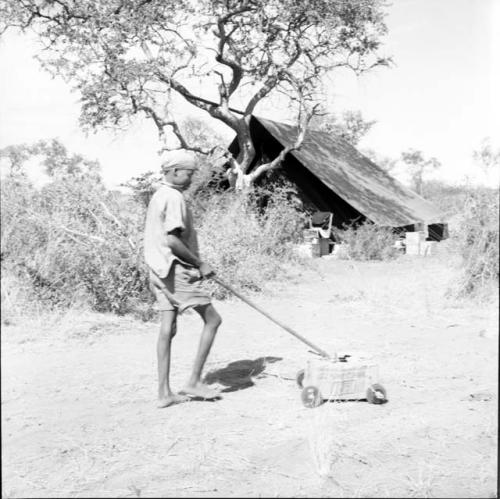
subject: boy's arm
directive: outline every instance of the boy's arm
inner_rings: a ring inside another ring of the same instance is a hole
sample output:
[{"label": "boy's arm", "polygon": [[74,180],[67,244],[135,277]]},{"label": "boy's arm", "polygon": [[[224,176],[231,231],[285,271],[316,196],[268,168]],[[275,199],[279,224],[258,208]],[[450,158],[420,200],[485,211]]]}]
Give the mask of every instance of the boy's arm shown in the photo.
[{"label": "boy's arm", "polygon": [[176,229],[167,233],[167,242],[174,255],[189,264],[199,269],[202,277],[209,277],[215,274],[215,272],[208,264],[201,261],[197,256],[192,253],[180,238],[181,229]]}]

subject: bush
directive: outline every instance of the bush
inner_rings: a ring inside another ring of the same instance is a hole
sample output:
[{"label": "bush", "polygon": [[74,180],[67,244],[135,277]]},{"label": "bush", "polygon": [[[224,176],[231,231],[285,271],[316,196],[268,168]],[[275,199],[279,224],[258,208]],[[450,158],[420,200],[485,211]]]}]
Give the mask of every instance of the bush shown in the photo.
[{"label": "bush", "polygon": [[433,203],[442,212],[444,217],[448,218],[455,215],[461,211],[465,200],[467,196],[467,188],[460,185],[457,186],[449,185],[441,181],[435,180],[430,180],[425,182],[424,183],[424,197]]},{"label": "bush", "polygon": [[444,219],[449,219],[457,215],[463,214],[464,206],[468,201],[472,193],[476,196],[487,196],[491,197],[498,196],[498,192],[494,189],[487,187],[478,187],[472,188],[466,184],[456,185],[449,185],[441,181],[435,180],[424,181],[425,193],[424,197],[436,205],[443,215]]},{"label": "bush", "polygon": [[[97,177],[67,175],[51,182],[38,191],[24,178],[6,177],[2,183],[2,272],[12,276],[11,282],[23,283],[23,297],[28,286],[30,297],[51,308],[85,305],[96,311],[120,314],[135,313],[146,319],[151,317],[152,296],[148,287],[148,271],[143,259],[142,240],[146,207],[143,198],[109,192]],[[274,188],[272,192],[260,190],[245,196],[233,192],[209,191],[200,184],[193,186],[196,192],[190,192],[194,206],[202,256],[237,287],[261,290],[263,283],[280,275],[283,270],[283,262],[295,258],[291,248],[304,223],[304,216],[295,207],[286,189]],[[208,285],[219,299],[228,294],[209,280]],[[12,289],[6,299],[17,295]],[[265,211],[261,203],[266,198]]]},{"label": "bush", "polygon": [[[122,200],[106,189],[97,177],[69,176],[55,180],[38,191],[21,179],[7,178],[2,181],[2,271],[10,273],[22,280],[30,282],[35,298],[50,307],[67,307],[86,302],[93,310],[121,314],[133,311],[136,303],[151,299],[147,286],[146,273],[142,263],[142,249],[141,240],[144,212],[137,203],[128,207]],[[113,214],[119,214],[120,220]]]},{"label": "bush", "polygon": [[346,244],[346,251],[339,254],[339,257],[344,259],[365,260],[387,260],[395,258],[398,254],[394,244],[398,237],[391,228],[377,226],[370,222],[366,222],[358,226],[349,226],[341,231],[337,231],[337,236],[341,242]]},{"label": "bush", "polygon": [[454,237],[463,260],[463,272],[457,288],[456,294],[460,296],[480,295],[489,289],[489,285],[498,285],[499,271],[499,205],[498,192],[491,192],[478,189],[469,191],[464,204],[457,231]]},{"label": "bush", "polygon": [[[201,256],[213,265],[222,279],[227,278],[237,288],[245,288],[257,291],[262,289],[264,283],[283,274],[284,269],[283,262],[296,260],[291,246],[298,238],[305,221],[305,217],[288,198],[286,190],[275,189],[272,196],[268,198],[265,210],[260,207],[263,191],[259,190],[250,195],[242,196],[237,193],[226,191],[213,196],[206,201],[204,213],[200,219],[198,231]],[[212,283],[207,283],[217,298],[224,298],[228,292]]]}]

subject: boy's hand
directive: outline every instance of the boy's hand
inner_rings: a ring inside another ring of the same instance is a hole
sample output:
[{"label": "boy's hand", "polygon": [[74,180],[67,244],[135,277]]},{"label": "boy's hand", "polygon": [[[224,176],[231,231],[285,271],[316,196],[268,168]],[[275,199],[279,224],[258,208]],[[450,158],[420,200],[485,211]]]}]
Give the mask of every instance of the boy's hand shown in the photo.
[{"label": "boy's hand", "polygon": [[207,278],[211,277],[215,274],[215,270],[208,264],[204,262],[202,262],[199,267],[200,275],[201,273],[202,278]]}]

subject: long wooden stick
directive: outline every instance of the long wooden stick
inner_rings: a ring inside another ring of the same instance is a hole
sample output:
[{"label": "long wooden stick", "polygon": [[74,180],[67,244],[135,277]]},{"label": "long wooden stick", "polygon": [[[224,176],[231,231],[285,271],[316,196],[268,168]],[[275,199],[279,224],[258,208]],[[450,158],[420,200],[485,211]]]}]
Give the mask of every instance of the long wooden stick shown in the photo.
[{"label": "long wooden stick", "polygon": [[218,277],[214,276],[210,278],[222,286],[227,289],[241,300],[256,310],[276,324],[286,331],[291,334],[304,343],[310,347],[322,356],[326,358],[331,358],[331,356],[326,352],[312,343],[297,332],[288,326],[284,324],[280,321],[273,317],[249,299],[243,296],[230,285],[222,281]]}]

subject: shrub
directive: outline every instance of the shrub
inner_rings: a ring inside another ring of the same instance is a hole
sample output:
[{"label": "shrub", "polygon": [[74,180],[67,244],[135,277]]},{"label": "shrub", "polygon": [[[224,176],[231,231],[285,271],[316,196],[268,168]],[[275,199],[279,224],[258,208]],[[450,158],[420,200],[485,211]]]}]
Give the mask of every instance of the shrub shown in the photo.
[{"label": "shrub", "polygon": [[[97,177],[67,175],[51,182],[39,190],[33,188],[25,178],[6,177],[2,183],[2,271],[13,276],[12,282],[28,283],[32,297],[47,307],[67,307],[86,304],[95,311],[123,314],[133,312],[144,318],[151,318],[151,305],[153,298],[148,287],[148,271],[143,259],[142,242],[146,205],[141,197],[126,196],[108,191]],[[304,223],[304,217],[295,207],[286,189],[260,190],[245,196],[232,192],[209,191],[201,185],[194,185],[195,195],[191,192],[203,258],[210,262],[223,276],[231,276],[230,282],[241,288],[260,290],[263,283],[280,275],[283,270],[282,262],[294,259],[291,247]],[[210,281],[206,283],[221,299],[227,293]],[[261,202],[265,196],[266,202],[265,211]]]},{"label": "shrub", "polygon": [[[39,190],[33,189],[28,183],[12,178],[5,178],[2,183],[2,270],[29,281],[36,299],[51,307],[67,307],[83,301],[96,311],[109,311],[121,314],[133,311],[135,302],[151,299],[146,283],[146,274],[141,259],[142,247],[140,243],[144,213],[136,203],[128,207],[125,202],[106,189],[98,178],[94,177],[70,175],[53,181]],[[117,220],[115,213],[119,214],[121,221]]]},{"label": "shrub", "polygon": [[[264,283],[281,275],[284,270],[283,262],[297,259],[292,250],[292,243],[297,240],[305,220],[303,215],[289,200],[285,191],[276,189],[268,201],[264,211],[259,206],[262,196],[262,190],[249,195],[243,196],[237,193],[226,191],[213,196],[206,201],[204,213],[199,222],[199,230],[200,248],[202,257],[212,264],[222,279],[230,277],[230,282],[239,288],[245,288],[258,291],[262,289]],[[208,285],[219,299],[226,296],[227,292],[209,281]]]},{"label": "shrub", "polygon": [[33,290],[30,282],[2,269],[1,281],[0,285],[1,295],[2,324],[7,325],[13,324],[19,316],[34,315],[38,315],[39,309],[39,304],[33,294]]},{"label": "shrub", "polygon": [[498,285],[499,271],[499,205],[498,192],[492,192],[478,189],[470,190],[467,196],[459,222],[457,231],[454,237],[463,260],[463,271],[455,293],[460,296],[481,295],[483,291],[487,291],[490,284]]},{"label": "shrub", "polygon": [[430,180],[424,182],[425,190],[425,198],[435,204],[442,213],[445,219],[449,219],[454,216],[463,214],[464,207],[468,202],[471,195],[491,197],[498,196],[498,192],[494,189],[487,187],[478,187],[472,188],[466,184],[454,185],[450,185],[438,180]]},{"label": "shrub", "polygon": [[390,227],[381,227],[369,222],[356,226],[349,226],[341,231],[337,231],[337,236],[340,238],[341,242],[346,244],[346,251],[339,254],[340,258],[346,259],[363,260],[387,260],[395,258],[398,254],[397,250],[394,246],[397,236]]},{"label": "shrub", "polygon": [[442,212],[444,217],[448,218],[455,215],[461,211],[464,202],[467,196],[467,189],[463,186],[458,185],[458,186],[449,185],[441,181],[435,180],[430,180],[425,182],[424,183],[424,197],[436,205],[438,209]]}]

